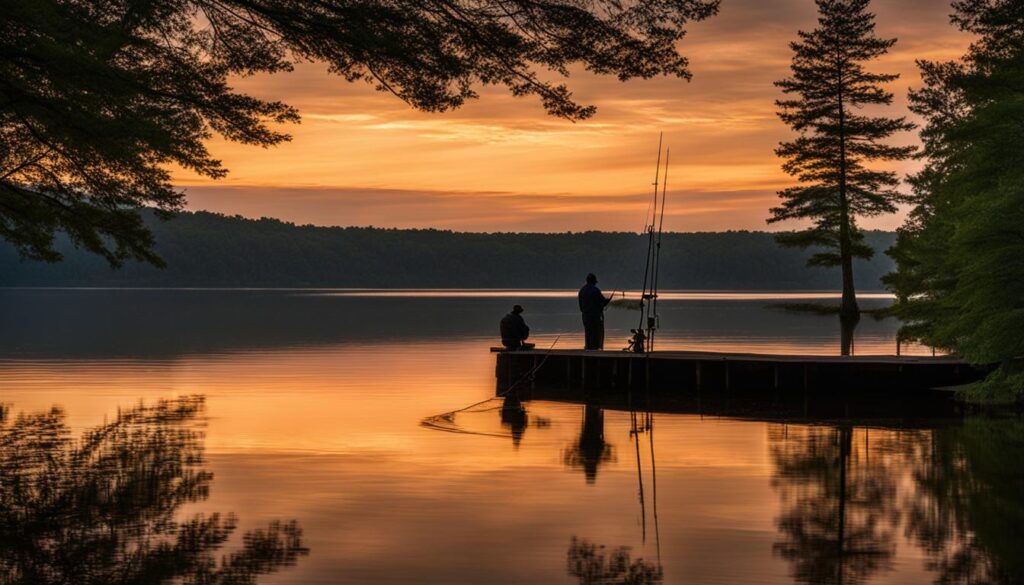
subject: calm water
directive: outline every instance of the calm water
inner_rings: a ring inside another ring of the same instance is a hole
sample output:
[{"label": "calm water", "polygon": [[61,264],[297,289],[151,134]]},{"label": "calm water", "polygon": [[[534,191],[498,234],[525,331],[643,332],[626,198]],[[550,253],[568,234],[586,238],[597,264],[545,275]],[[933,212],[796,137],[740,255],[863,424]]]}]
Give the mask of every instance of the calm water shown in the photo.
[{"label": "calm water", "polygon": [[[106,583],[208,580],[272,583],[1020,583],[1024,577],[1024,423],[1015,418],[861,424],[804,424],[660,414],[634,434],[631,414],[554,402],[528,402],[526,419],[504,420],[494,401],[455,415],[451,433],[423,428],[422,419],[487,399],[494,394],[493,344],[497,321],[514,301],[524,303],[539,346],[574,347],[582,344],[572,295],[542,292],[188,291],[0,290],[0,583]],[[770,352],[839,353],[840,337],[835,318],[766,309],[779,294],[679,294],[663,297],[660,347]],[[894,354],[896,323],[864,317],[855,334],[856,354]],[[639,314],[619,309],[608,313],[608,348],[622,345]],[[880,295],[863,300],[864,307],[883,306],[889,300]],[[785,302],[823,301],[812,293]]]}]

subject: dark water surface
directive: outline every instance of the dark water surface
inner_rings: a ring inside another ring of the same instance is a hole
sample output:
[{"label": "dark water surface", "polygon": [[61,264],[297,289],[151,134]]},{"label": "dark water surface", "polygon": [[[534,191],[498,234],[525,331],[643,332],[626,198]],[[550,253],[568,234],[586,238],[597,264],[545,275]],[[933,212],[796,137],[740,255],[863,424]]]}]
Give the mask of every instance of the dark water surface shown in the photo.
[{"label": "dark water surface", "polygon": [[[3,290],[0,301],[0,583],[254,582],[269,583],[1021,583],[1024,569],[1024,424],[1017,418],[857,422],[782,421],[658,414],[637,424],[629,413],[554,402],[528,402],[526,417],[504,418],[494,400],[453,416],[451,433],[423,428],[422,419],[493,397],[495,323],[514,301],[523,303],[539,346],[574,347],[582,344],[572,294],[537,292],[390,293],[322,291],[201,291]],[[758,352],[839,353],[840,339],[836,318],[767,309],[781,295],[697,294],[663,296],[660,347]],[[856,354],[894,354],[896,322],[864,318],[855,333]],[[608,312],[608,348],[621,346],[639,314],[621,310]],[[862,301],[867,308],[888,303],[882,295]]]}]

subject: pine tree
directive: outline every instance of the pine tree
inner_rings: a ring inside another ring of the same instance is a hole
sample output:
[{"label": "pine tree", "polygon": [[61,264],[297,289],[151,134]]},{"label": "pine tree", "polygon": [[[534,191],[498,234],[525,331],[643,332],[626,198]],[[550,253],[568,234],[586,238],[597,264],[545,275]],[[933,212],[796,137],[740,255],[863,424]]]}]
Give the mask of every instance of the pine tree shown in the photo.
[{"label": "pine tree", "polygon": [[975,363],[1000,366],[985,382],[968,391],[972,398],[987,401],[1020,400],[1024,395],[1024,244],[1024,48],[1024,4],[1019,0],[965,0],[954,3],[953,23],[977,38],[963,58],[950,62],[919,62],[925,86],[910,93],[912,110],[926,119],[922,134],[926,167],[912,178],[914,208],[889,254],[897,261],[897,271],[885,278],[887,284],[897,295],[896,313],[904,321],[903,336],[954,352]]},{"label": "pine tree", "polygon": [[809,258],[808,266],[840,266],[842,275],[841,317],[855,318],[860,314],[855,295],[852,258],[870,258],[874,251],[864,243],[855,221],[858,216],[867,217],[896,212],[898,178],[895,173],[868,168],[867,162],[907,159],[915,149],[888,145],[881,142],[895,133],[915,127],[904,119],[873,116],[860,112],[861,106],[884,106],[892,103],[893,95],[882,88],[882,84],[895,80],[899,75],[869,73],[863,64],[884,54],[897,40],[877,38],[874,33],[874,15],[867,11],[868,0],[817,0],[820,26],[811,32],[799,31],[799,40],[790,44],[794,52],[791,77],[775,83],[784,92],[797,97],[777,101],[779,118],[800,134],[795,140],[782,143],[775,152],[786,161],[782,168],[802,184],[780,191],[781,205],[771,209],[770,223],[793,219],[811,219],[815,224],[808,229],[780,234],[776,240],[783,246],[819,249]]}]

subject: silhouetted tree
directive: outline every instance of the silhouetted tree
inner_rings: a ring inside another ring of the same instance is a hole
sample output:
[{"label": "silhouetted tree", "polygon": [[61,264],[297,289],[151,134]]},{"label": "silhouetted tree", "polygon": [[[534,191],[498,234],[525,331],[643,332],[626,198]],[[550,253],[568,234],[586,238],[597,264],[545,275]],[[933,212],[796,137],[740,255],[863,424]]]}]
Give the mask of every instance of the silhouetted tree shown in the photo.
[{"label": "silhouetted tree", "polygon": [[620,547],[610,550],[603,545],[595,545],[584,539],[579,539],[573,536],[567,554],[567,568],[569,575],[578,579],[581,585],[654,585],[662,583],[664,578],[663,571],[660,565],[644,561],[642,558],[632,559],[629,547]]},{"label": "silhouetted tree", "polygon": [[[23,262],[10,246],[0,240],[0,286],[157,286],[418,287],[521,287],[558,288],[577,285],[576,267],[583,264],[594,267],[606,282],[633,282],[642,277],[643,266],[632,261],[638,251],[643,254],[647,243],[640,234],[619,232],[545,233],[474,233],[432,229],[396,229],[299,226],[272,219],[252,220],[204,212],[181,212],[170,222],[161,222],[145,211],[143,216],[159,242],[155,250],[171,265],[163,269],[132,262],[114,271],[99,257],[73,248],[61,237],[56,245],[67,257],[59,264]],[[665,287],[683,289],[823,289],[836,281],[836,270],[801,270],[802,252],[775,246],[772,233],[739,231],[665,234],[662,265],[681,268],[662,271]],[[878,288],[880,276],[892,270],[891,259],[883,255],[870,262],[857,261],[857,285]],[[865,240],[878,248],[889,248],[895,239],[891,232],[865,231]]]},{"label": "silhouetted tree", "polygon": [[0,582],[12,585],[79,585],[154,584],[172,582],[246,585],[255,583],[258,576],[295,563],[300,555],[308,554],[296,522],[276,522],[245,534],[239,547],[228,555],[218,553],[237,527],[235,517],[215,514],[176,519],[180,506],[207,498],[212,475],[202,468],[203,448],[200,433],[193,424],[203,405],[202,397],[187,397],[121,411],[116,418],[72,439],[61,409],[0,420]]},{"label": "silhouetted tree", "polygon": [[1000,368],[972,392],[980,399],[1019,400],[1024,394],[1024,336],[1019,335],[1024,325],[1024,153],[1021,143],[1024,108],[1024,16],[1020,2],[1011,0],[963,0],[954,3],[953,23],[976,38],[963,58],[949,62],[919,62],[925,86],[910,93],[912,110],[928,121],[921,132],[927,165],[911,179],[914,207],[890,252],[899,269],[885,280],[897,296],[896,313],[905,321],[903,336],[955,352],[976,363],[1000,364]]},{"label": "silhouetted tree", "polygon": [[676,50],[687,23],[716,13],[719,0],[652,0],[621,2],[610,0],[431,0],[412,2],[325,0],[304,3],[287,0],[5,0],[0,7],[0,238],[9,240],[27,257],[52,261],[61,259],[52,244],[55,232],[64,232],[79,246],[102,255],[114,266],[129,258],[160,264],[151,236],[135,210],[150,205],[166,215],[183,207],[183,195],[170,186],[167,165],[175,165],[215,179],[227,172],[203,145],[215,133],[229,140],[261,146],[275,145],[289,138],[267,124],[298,121],[298,112],[284,103],[261,100],[232,90],[230,76],[289,70],[294,60],[320,60],[347,81],[364,80],[422,110],[443,111],[460,106],[483,85],[504,85],[516,96],[538,95],[548,113],[570,119],[586,119],[595,109],[576,103],[566,86],[547,80],[545,71],[567,77],[570,65],[625,80],[665,74],[689,79],[688,61]]},{"label": "silhouetted tree", "polygon": [[812,219],[815,226],[802,231],[780,234],[777,239],[784,246],[825,249],[812,255],[807,264],[814,266],[840,266],[843,291],[841,315],[848,318],[859,316],[853,277],[853,257],[870,258],[874,250],[865,245],[855,220],[857,216],[873,216],[896,211],[898,180],[895,173],[869,169],[866,162],[907,159],[915,149],[887,145],[881,142],[896,132],[914,128],[905,119],[874,116],[856,112],[864,105],[889,105],[894,97],[881,86],[899,75],[869,73],[863,64],[886,53],[896,39],[879,39],[874,32],[874,15],[867,11],[869,0],[817,0],[820,26],[811,32],[799,31],[800,40],[790,44],[794,52],[791,77],[776,83],[785,94],[796,94],[797,98],[778,100],[779,117],[801,135],[793,141],[782,143],[775,152],[786,160],[782,168],[804,185],[780,190],[781,205],[772,209],[769,223],[792,219]]},{"label": "silhouetted tree", "polygon": [[859,321],[855,319],[844,318],[840,318],[840,355],[845,356],[849,356],[854,355],[855,349],[855,332]]}]

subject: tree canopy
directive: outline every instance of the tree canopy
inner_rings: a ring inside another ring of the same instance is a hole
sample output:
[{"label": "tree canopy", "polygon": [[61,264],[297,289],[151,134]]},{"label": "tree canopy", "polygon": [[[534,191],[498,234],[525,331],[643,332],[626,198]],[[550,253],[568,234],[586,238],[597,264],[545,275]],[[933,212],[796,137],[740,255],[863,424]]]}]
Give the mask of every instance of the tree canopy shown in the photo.
[{"label": "tree canopy", "polygon": [[792,76],[776,83],[784,93],[797,96],[776,101],[781,119],[800,135],[795,139],[781,144],[776,152],[786,160],[782,168],[802,184],[778,192],[783,203],[772,209],[769,223],[793,219],[811,219],[816,223],[808,229],[779,235],[778,242],[784,246],[820,248],[809,260],[810,265],[841,266],[843,288],[842,315],[858,315],[853,276],[853,257],[870,258],[874,250],[865,245],[856,224],[856,216],[873,216],[896,211],[898,179],[894,173],[869,168],[867,162],[906,159],[914,152],[912,147],[891,146],[881,142],[896,132],[914,127],[907,120],[856,113],[864,105],[890,105],[893,95],[881,87],[899,76],[868,72],[863,64],[886,53],[896,39],[881,39],[874,35],[874,15],[867,11],[869,0],[817,0],[820,26],[811,32],[799,31],[799,40],[793,43]]},{"label": "tree canopy", "polygon": [[891,253],[899,269],[887,277],[888,286],[898,295],[897,312],[905,321],[904,336],[956,352],[975,363],[1000,364],[999,370],[974,391],[982,399],[1005,400],[1024,396],[1024,285],[1024,150],[1020,145],[1024,129],[1024,9],[1018,0],[966,0],[954,3],[953,24],[977,37],[965,56],[953,62],[919,62],[925,86],[910,93],[912,109],[927,120],[921,134],[927,166],[912,178],[914,208]]},{"label": "tree canopy", "polygon": [[150,205],[166,216],[183,207],[183,195],[171,186],[168,165],[176,165],[210,178],[221,178],[227,171],[203,144],[215,134],[233,141],[267,147],[289,140],[275,125],[298,121],[298,111],[284,103],[261,100],[234,90],[229,83],[234,76],[288,71],[297,60],[319,60],[347,81],[365,81],[419,109],[439,112],[459,107],[485,85],[504,85],[513,95],[538,97],[549,114],[577,121],[593,115],[594,107],[576,102],[568,88],[557,80],[575,67],[624,80],[665,75],[689,78],[688,62],[676,49],[688,23],[708,18],[717,12],[718,0],[382,0],[298,2],[279,0],[0,0],[0,205],[0,235],[30,258],[54,261],[62,258],[53,246],[55,232],[65,232],[73,242],[117,265],[130,258],[160,264],[149,232],[136,211]]},{"label": "tree canopy", "polygon": [[[77,249],[62,235],[54,245],[67,259],[57,264],[21,261],[15,249],[0,241],[0,286],[253,287],[488,288],[578,288],[588,270],[598,274],[606,288],[641,287],[647,236],[634,233],[594,232],[550,234],[536,233],[473,233],[432,230],[298,226],[272,219],[252,220],[203,212],[182,212],[171,222],[162,222],[146,211],[142,217],[157,239],[155,251],[169,263],[164,270],[130,260],[117,270],[109,268],[102,258]],[[837,282],[836,268],[803,269],[803,252],[776,247],[769,232],[667,233],[664,238],[660,283],[665,289],[741,290],[830,290]],[[857,285],[863,289],[881,290],[880,277],[894,268],[890,258],[881,255],[869,262],[857,259]],[[893,232],[865,232],[866,242],[883,250],[893,244]]]}]

